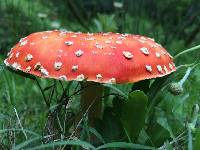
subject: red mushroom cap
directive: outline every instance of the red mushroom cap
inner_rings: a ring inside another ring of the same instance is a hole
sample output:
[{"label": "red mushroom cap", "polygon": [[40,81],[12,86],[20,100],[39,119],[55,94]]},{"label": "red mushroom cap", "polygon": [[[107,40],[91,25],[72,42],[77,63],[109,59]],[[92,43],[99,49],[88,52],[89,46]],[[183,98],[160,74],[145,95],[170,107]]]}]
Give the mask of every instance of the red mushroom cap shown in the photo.
[{"label": "red mushroom cap", "polygon": [[172,57],[163,47],[150,38],[138,35],[111,33],[88,33],[57,31],[49,31],[34,33],[20,40],[20,42],[13,47],[8,57],[5,61],[6,65],[18,70],[44,78],[53,78],[63,80],[76,80],[80,81],[86,78],[89,81],[93,81],[103,83],[123,83],[134,82],[147,79],[165,76],[176,70]]}]

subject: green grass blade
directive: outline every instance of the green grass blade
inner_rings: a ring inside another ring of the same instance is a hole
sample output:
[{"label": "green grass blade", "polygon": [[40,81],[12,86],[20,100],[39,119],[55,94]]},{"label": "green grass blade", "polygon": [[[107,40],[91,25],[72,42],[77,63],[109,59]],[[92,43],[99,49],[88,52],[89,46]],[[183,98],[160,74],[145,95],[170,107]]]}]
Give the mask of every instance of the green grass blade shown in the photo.
[{"label": "green grass blade", "polygon": [[102,136],[96,129],[92,128],[90,128],[89,131],[97,137],[102,143],[106,143]]},{"label": "green grass blade", "polygon": [[68,140],[64,141],[61,141],[49,143],[34,147],[32,147],[26,150],[39,150],[47,148],[51,148],[56,146],[69,145],[80,146],[90,148],[91,150],[95,150],[95,147],[89,143],[82,141],[78,140],[74,141],[76,140]]},{"label": "green grass blade", "polygon": [[12,128],[10,129],[4,129],[0,130],[0,134],[5,133],[9,131],[23,131],[30,134],[35,136],[39,136],[40,135],[32,131],[30,131],[26,129],[16,129]]},{"label": "green grass blade", "polygon": [[37,138],[33,138],[25,141],[26,142],[21,143],[11,149],[14,150],[19,150],[33,142],[38,140],[42,137],[35,137]]},{"label": "green grass blade", "polygon": [[122,142],[111,142],[113,143],[108,143],[100,146],[96,148],[98,149],[97,150],[101,149],[112,148],[117,148],[132,149],[136,149],[149,150],[153,150],[156,148],[152,147],[143,145],[130,143]]}]

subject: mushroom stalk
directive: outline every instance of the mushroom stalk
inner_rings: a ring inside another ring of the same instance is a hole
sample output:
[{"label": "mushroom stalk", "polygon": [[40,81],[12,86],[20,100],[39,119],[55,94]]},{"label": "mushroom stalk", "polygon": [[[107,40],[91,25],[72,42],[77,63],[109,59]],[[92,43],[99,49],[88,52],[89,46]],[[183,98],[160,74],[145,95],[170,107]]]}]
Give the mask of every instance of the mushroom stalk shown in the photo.
[{"label": "mushroom stalk", "polygon": [[191,69],[193,68],[189,67],[186,72],[184,76],[178,83],[180,86],[183,86],[184,82],[186,81],[189,76],[191,71],[193,70]]},{"label": "mushroom stalk", "polygon": [[81,104],[82,114],[84,114],[89,108],[88,115],[88,119],[90,126],[94,126],[94,122],[96,118],[97,119],[101,117],[102,107],[102,98],[101,100],[103,93],[103,87],[100,83],[92,82],[88,82],[90,81],[86,82],[82,85],[83,91],[81,95]]}]

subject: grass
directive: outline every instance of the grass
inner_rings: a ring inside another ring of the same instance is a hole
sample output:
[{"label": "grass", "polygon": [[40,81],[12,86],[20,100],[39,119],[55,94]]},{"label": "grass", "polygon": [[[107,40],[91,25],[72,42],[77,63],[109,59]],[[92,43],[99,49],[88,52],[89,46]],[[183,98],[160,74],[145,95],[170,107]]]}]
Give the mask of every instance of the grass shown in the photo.
[{"label": "grass", "polygon": [[[115,8],[110,1],[105,2],[97,1],[92,2],[72,1],[65,1],[59,0],[55,7],[55,1],[45,2],[41,0],[35,1],[15,0],[2,0],[0,4],[1,21],[0,30],[1,37],[6,37],[0,39],[1,50],[0,63],[0,149],[66,149],[70,146],[74,149],[90,148],[91,149],[152,149],[156,148],[161,149],[198,149],[199,143],[199,117],[200,75],[199,60],[199,32],[194,33],[198,27],[197,17],[200,12],[196,7],[197,3],[195,0],[185,0],[179,4],[167,2],[160,2],[152,1],[151,5],[147,1],[133,2],[125,0],[122,8]],[[33,32],[52,29],[56,26],[59,29],[66,29],[75,31],[92,32],[105,32],[109,31],[127,33],[140,34],[155,38],[156,41],[163,44],[174,57],[177,68],[176,72],[169,76],[152,80],[132,84],[114,85],[104,85],[104,112],[101,119],[97,121],[95,128],[91,128],[88,124],[87,112],[82,118],[78,118],[80,128],[74,125],[79,114],[80,104],[80,92],[83,90],[78,82],[74,81],[70,82],[61,82],[36,78],[31,79],[26,76],[21,76],[8,70],[3,64],[6,54],[13,45],[21,38]],[[180,82],[189,68],[193,68],[185,80],[183,86],[183,92],[179,95],[173,95],[167,90],[170,84]],[[81,128],[80,136],[77,140],[78,135],[73,131]],[[95,6],[92,10],[88,9]]]}]

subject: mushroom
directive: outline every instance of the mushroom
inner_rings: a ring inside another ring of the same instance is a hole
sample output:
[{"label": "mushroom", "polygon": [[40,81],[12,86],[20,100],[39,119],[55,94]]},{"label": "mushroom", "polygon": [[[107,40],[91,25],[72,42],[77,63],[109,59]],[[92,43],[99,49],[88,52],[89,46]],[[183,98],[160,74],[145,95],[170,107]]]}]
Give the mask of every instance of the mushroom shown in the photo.
[{"label": "mushroom", "polygon": [[[103,90],[101,83],[107,83],[111,84],[118,83],[131,83],[147,79],[150,79],[165,76],[175,71],[176,69],[171,56],[162,46],[158,44],[152,39],[144,36],[127,34],[111,33],[97,33],[91,34],[85,33],[65,32],[56,30],[54,31],[49,31],[33,33],[23,39],[13,47],[8,57],[5,61],[6,65],[20,71],[44,78],[51,78],[68,81],[73,80],[81,81],[86,80],[85,85],[93,85],[83,90],[81,98],[81,103],[83,111],[87,109],[94,99],[96,99],[95,103],[89,112],[96,112],[100,107],[101,103],[98,99],[102,96]],[[90,113],[93,117],[97,117],[95,113]]]}]

